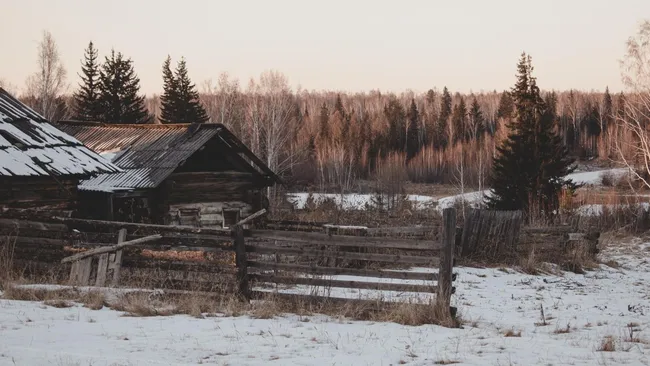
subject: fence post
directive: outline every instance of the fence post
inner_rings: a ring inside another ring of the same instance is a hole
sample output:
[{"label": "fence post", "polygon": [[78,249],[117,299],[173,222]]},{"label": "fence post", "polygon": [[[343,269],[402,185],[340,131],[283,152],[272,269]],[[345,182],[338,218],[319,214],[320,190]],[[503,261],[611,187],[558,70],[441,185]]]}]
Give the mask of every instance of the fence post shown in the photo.
[{"label": "fence post", "polygon": [[233,242],[236,257],[235,259],[237,271],[238,295],[245,301],[249,302],[251,297],[249,285],[249,281],[247,271],[247,258],[243,228],[239,225],[234,225],[232,230]]},{"label": "fence post", "polygon": [[[123,257],[123,250],[117,250],[114,255],[114,258],[111,262],[110,258],[108,268],[113,270],[113,277],[111,282],[111,286],[116,287],[119,285],[120,276],[121,268]],[[127,240],[127,229],[123,228],[119,230],[117,243],[119,244]]]},{"label": "fence post", "polygon": [[440,266],[438,276],[438,284],[437,305],[442,309],[448,309],[453,317],[455,310],[450,307],[452,290],[454,254],[456,231],[456,208],[447,208],[443,210],[443,217],[441,241],[442,241],[442,250],[440,258]]}]

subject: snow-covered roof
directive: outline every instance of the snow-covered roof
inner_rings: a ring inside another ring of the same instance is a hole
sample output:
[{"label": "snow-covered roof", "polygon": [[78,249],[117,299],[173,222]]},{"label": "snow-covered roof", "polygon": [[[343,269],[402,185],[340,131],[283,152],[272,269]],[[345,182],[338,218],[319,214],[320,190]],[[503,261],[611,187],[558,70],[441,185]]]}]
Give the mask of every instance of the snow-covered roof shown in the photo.
[{"label": "snow-covered roof", "polygon": [[0,176],[89,176],[101,173],[119,173],[121,169],[85,146],[81,142],[51,125],[46,119],[12,96],[0,87]]}]

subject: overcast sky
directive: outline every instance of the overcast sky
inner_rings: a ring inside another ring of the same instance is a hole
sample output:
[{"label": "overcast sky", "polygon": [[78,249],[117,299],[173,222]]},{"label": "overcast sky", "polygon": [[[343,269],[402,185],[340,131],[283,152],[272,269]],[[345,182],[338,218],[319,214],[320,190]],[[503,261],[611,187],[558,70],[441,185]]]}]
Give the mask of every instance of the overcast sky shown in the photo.
[{"label": "overcast sky", "polygon": [[142,91],[148,94],[162,92],[161,65],[169,53],[176,62],[182,55],[186,58],[191,78],[197,85],[226,71],[244,85],[267,68],[284,72],[294,88],[357,91],[376,89],[399,92],[408,89],[423,92],[430,88],[448,86],[451,91],[463,92],[509,88],[513,84],[517,61],[523,50],[532,55],[540,88],[547,89],[603,90],[608,85],[612,91],[622,90],[618,60],[624,55],[624,43],[645,17],[650,18],[650,0],[551,0],[539,1],[515,0],[404,0],[400,1],[342,0],[317,1],[301,0],[196,0],[172,1],[116,0],[112,1],[34,0],[9,0],[3,4],[3,16],[0,22],[1,78],[22,89],[29,74],[36,70],[37,46],[44,30],[49,30],[57,42],[69,76],[70,92],[76,87],[84,49],[91,39],[104,57],[113,48],[131,58],[141,81]]}]

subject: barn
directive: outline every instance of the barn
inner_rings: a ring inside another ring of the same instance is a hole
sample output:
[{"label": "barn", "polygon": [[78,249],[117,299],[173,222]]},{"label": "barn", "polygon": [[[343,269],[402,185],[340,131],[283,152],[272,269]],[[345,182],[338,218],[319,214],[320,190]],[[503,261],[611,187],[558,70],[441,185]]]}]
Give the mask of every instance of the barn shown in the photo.
[{"label": "barn", "polygon": [[198,227],[225,228],[269,205],[265,193],[266,188],[280,182],[280,178],[273,172],[222,124],[161,124],[133,125],[70,121],[58,122],[57,127],[78,139],[96,152],[112,160],[124,172],[115,174],[101,174],[80,182],[79,187],[85,217],[94,219],[172,225],[190,225]]},{"label": "barn", "polygon": [[98,174],[120,173],[121,169],[84,145],[78,140],[56,128],[42,116],[12,96],[4,89],[0,87],[0,207],[1,211],[26,209],[61,213],[67,215],[73,215],[77,207],[78,195],[78,186],[82,180],[89,179]]}]

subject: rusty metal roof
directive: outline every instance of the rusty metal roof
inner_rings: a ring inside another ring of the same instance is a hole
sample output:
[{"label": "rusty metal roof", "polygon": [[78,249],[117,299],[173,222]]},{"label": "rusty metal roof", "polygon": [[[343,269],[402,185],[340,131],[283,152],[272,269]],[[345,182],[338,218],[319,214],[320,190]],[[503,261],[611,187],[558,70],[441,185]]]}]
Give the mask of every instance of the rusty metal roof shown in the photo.
[{"label": "rusty metal roof", "polygon": [[83,190],[104,191],[110,192],[114,191],[153,188],[158,186],[186,160],[212,139],[217,139],[236,155],[242,154],[241,162],[251,172],[266,176],[270,185],[280,181],[278,177],[246,147],[222,124],[148,124],[129,125],[119,124],[106,124],[90,122],[63,121],[56,124],[60,129],[74,136],[99,154],[111,157],[113,163],[123,169],[124,173],[110,174],[102,174],[82,182],[79,188]]},{"label": "rusty metal roof", "polygon": [[78,140],[52,126],[46,119],[12,96],[0,87],[0,176],[90,176],[94,174],[120,172],[119,168],[84,145]]}]

